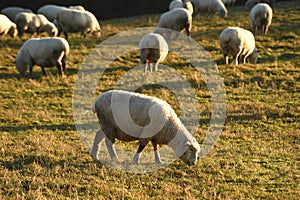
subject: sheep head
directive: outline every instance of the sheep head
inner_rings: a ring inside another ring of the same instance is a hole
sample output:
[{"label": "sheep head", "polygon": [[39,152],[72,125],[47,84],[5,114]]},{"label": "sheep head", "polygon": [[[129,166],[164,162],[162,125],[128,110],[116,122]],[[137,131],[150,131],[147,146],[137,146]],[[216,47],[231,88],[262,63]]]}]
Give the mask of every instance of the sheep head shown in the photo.
[{"label": "sheep head", "polygon": [[187,149],[180,157],[181,160],[185,162],[188,166],[195,165],[197,163],[199,156],[200,150],[200,146],[196,140],[194,137],[192,141],[186,141],[185,143],[185,147],[186,145]]}]

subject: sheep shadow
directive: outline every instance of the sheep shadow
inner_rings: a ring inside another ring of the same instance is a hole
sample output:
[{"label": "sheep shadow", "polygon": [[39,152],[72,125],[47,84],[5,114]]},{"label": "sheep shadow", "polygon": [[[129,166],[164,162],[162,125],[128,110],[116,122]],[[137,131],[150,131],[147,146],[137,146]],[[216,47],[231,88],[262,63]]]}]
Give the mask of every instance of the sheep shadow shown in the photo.
[{"label": "sheep shadow", "polygon": [[45,130],[54,131],[58,130],[63,131],[71,131],[69,130],[75,131],[76,129],[75,125],[73,124],[61,124],[59,125],[36,125],[18,126],[0,126],[0,132],[11,132],[26,131],[34,129],[39,130]]}]

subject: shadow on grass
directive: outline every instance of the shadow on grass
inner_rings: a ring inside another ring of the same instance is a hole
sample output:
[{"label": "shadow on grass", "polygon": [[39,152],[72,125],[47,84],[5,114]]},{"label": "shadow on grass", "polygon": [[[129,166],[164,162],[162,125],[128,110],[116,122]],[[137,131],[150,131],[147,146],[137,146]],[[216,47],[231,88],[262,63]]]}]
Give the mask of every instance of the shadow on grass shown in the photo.
[{"label": "shadow on grass", "polygon": [[100,162],[87,160],[82,162],[77,162],[75,161],[79,159],[74,157],[67,160],[64,159],[60,160],[56,160],[46,155],[29,155],[25,156],[19,157],[11,161],[5,161],[0,165],[7,169],[12,171],[17,170],[21,170],[27,165],[33,164],[34,163],[39,165],[44,168],[52,169],[57,166],[64,168],[72,166],[73,167],[78,169],[89,168],[91,162],[95,162],[96,166],[99,168],[103,166],[104,165]]},{"label": "shadow on grass", "polygon": [[58,125],[35,125],[17,126],[0,126],[0,132],[12,132],[25,131],[34,129],[39,130],[50,130],[54,131],[56,130],[65,131],[69,130],[68,131],[72,130],[75,131],[76,129],[76,128],[74,124],[62,124]]}]

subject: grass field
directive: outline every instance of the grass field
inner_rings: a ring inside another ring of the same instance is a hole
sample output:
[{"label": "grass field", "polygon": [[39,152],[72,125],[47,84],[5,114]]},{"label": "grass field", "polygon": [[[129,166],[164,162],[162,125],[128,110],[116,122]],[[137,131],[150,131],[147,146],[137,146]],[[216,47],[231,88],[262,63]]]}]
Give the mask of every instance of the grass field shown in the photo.
[{"label": "grass field", "polygon": [[[77,72],[87,55],[102,41],[117,33],[139,27],[155,26],[159,18],[159,14],[102,21],[103,35],[100,39],[95,39],[90,36],[83,40],[79,35],[71,34],[69,41],[71,50],[68,62],[67,77],[58,77],[55,67],[47,69],[48,76],[43,76],[39,67],[34,68],[33,79],[21,78],[12,62],[25,39],[12,39],[7,36],[1,39],[0,50],[0,199],[174,199],[299,199],[300,193],[300,62],[300,0],[275,3],[275,13],[269,33],[265,36],[256,36],[257,46],[261,51],[257,64],[225,65],[219,49],[219,33],[228,26],[239,26],[250,29],[249,12],[242,7],[229,8],[229,19],[201,17],[193,22],[192,38],[198,42],[210,53],[211,57],[217,64],[225,85],[227,102],[227,115],[225,127],[214,149],[195,166],[188,167],[181,161],[176,161],[164,168],[150,173],[137,174],[118,171],[92,159],[77,133],[73,120],[72,105],[73,86],[77,78]],[[203,79],[195,74],[191,65],[171,52],[163,64],[172,66],[189,81],[197,95],[200,106],[201,117],[196,137],[201,144],[209,125],[210,111],[210,96]],[[137,52],[120,56],[111,66],[112,69],[104,77],[97,90],[98,94],[113,88],[118,79],[128,70],[140,64]],[[169,97],[173,95],[165,88],[157,86],[140,87],[139,92],[159,97],[166,100],[180,113],[175,100]],[[137,148],[134,143],[130,148]],[[120,146],[125,144],[117,142]]]}]

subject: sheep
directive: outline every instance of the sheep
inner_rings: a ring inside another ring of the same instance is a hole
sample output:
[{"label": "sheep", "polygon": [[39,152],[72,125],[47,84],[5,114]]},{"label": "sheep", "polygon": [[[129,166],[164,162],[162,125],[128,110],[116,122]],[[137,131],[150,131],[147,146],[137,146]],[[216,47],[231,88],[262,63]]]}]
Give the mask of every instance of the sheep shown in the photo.
[{"label": "sheep", "polygon": [[19,37],[22,38],[24,31],[31,34],[32,36],[34,33],[38,33],[36,34],[39,35],[39,33],[46,32],[50,35],[48,36],[56,36],[58,32],[57,28],[56,27],[52,22],[48,21],[46,17],[40,14],[26,13],[20,12],[22,13],[17,14],[16,18],[15,18],[18,31]]},{"label": "sheep", "polygon": [[217,12],[218,12],[220,17],[225,18],[227,17],[227,14],[228,12],[224,4],[221,0],[192,0],[192,2],[194,6],[194,11],[193,15],[195,16],[200,13],[209,13],[209,15],[213,14]]},{"label": "sheep", "polygon": [[[133,92],[118,90],[111,90],[100,95],[96,100],[93,108],[98,118],[101,127],[96,133],[91,153],[94,159],[99,160],[97,153],[99,148],[99,144],[105,137],[105,142],[109,153],[113,161],[119,161],[113,145],[117,139],[123,141],[139,141],[139,146],[137,151],[133,158],[133,163],[138,164],[141,153],[150,140],[154,148],[155,162],[158,164],[162,164],[159,152],[158,151],[158,145],[167,145],[172,148],[176,155],[188,165],[196,165],[200,151],[200,146],[196,140],[185,127],[177,116],[175,112],[168,103],[160,99]],[[131,116],[128,118],[124,116]]]},{"label": "sheep", "polygon": [[256,63],[257,61],[258,54],[258,50],[256,49],[254,35],[249,31],[239,27],[228,27],[223,30],[220,35],[220,43],[221,51],[223,54],[227,65],[228,63],[228,56],[232,55],[235,60],[235,65],[237,66],[238,65],[238,61],[240,57],[243,57],[243,61],[244,65],[246,63],[246,59],[252,63]]},{"label": "sheep", "polygon": [[60,75],[64,75],[65,73],[67,57],[69,53],[70,49],[68,42],[65,39],[57,37],[51,37],[47,38],[38,38],[28,39],[22,46],[16,57],[15,61],[16,67],[19,72],[22,76],[25,76],[29,65],[29,74],[31,77],[32,69],[35,64],[40,66],[44,75],[46,75],[46,71],[45,71],[44,67],[49,67],[56,66]]},{"label": "sheep", "polygon": [[274,4],[276,0],[248,0],[247,2],[246,0],[245,7],[247,10],[251,10],[256,4],[261,3],[265,3],[269,4],[271,8],[273,8],[273,4]]},{"label": "sheep", "polygon": [[189,38],[191,37],[192,21],[192,15],[187,9],[183,8],[176,8],[174,9],[164,13],[160,16],[159,22],[154,32],[162,35],[166,37],[166,39],[171,39],[171,33],[172,32],[167,29],[174,30],[180,32],[184,30],[185,30]]},{"label": "sheep", "polygon": [[191,12],[192,14],[193,12],[193,6],[190,0],[174,0],[170,2],[169,6],[169,10],[172,10],[176,8],[185,8]]},{"label": "sheep", "polygon": [[252,32],[253,30],[254,34],[258,34],[257,33],[261,35],[263,34],[267,34],[270,25],[271,25],[273,13],[271,8],[268,4],[264,3],[258,3],[251,9],[250,13],[250,17],[252,24]]},{"label": "sheep", "polygon": [[56,18],[56,16],[59,12],[70,9],[77,10],[85,11],[83,10],[85,10],[83,6],[77,5],[73,6],[69,6],[68,8],[64,6],[61,6],[49,4],[47,5],[45,5],[39,8],[37,11],[38,14],[43,14],[49,21],[53,22]]},{"label": "sheep", "polygon": [[1,13],[5,15],[13,22],[15,22],[15,18],[18,13],[23,12],[30,13],[34,13],[29,9],[27,9],[19,7],[8,7],[3,9],[2,8]]},{"label": "sheep", "polygon": [[151,33],[146,35],[140,40],[139,45],[140,57],[141,63],[146,66],[145,67],[144,71],[146,74],[149,64],[150,72],[152,72],[152,65],[154,62],[155,66],[154,71],[158,71],[158,64],[163,61],[166,57],[168,53],[169,50],[168,45],[164,38],[159,34],[155,33]]},{"label": "sheep", "polygon": [[1,34],[3,38],[7,33],[12,37],[15,37],[16,36],[18,32],[17,29],[16,24],[11,21],[8,17],[2,14],[0,14],[0,36]]},{"label": "sheep", "polygon": [[60,12],[57,14],[57,23],[59,28],[61,28],[61,31],[64,32],[65,37],[68,38],[68,32],[72,33],[81,32],[81,34],[84,38],[86,37],[86,33],[91,33],[97,38],[101,36],[101,29],[98,21],[94,15],[90,12],[89,11],[69,10],[65,10]]}]

